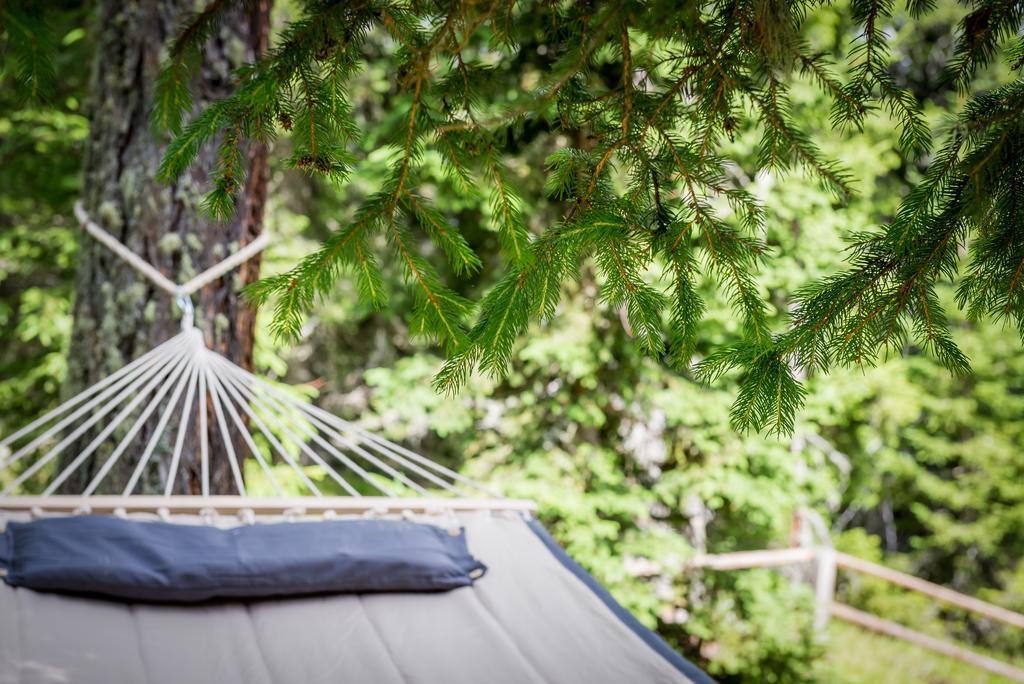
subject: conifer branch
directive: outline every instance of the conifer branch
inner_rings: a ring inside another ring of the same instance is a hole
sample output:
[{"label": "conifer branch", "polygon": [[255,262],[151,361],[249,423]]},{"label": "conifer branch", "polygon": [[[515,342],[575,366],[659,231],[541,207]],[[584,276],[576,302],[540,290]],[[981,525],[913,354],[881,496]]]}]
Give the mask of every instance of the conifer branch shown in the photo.
[{"label": "conifer branch", "polygon": [[[294,151],[287,164],[340,184],[362,154],[348,84],[384,35],[396,46],[391,108],[398,123],[384,142],[393,159],[388,176],[345,225],[287,273],[266,279],[248,290],[255,301],[275,303],[274,333],[297,336],[304,316],[345,271],[354,273],[362,299],[381,307],[387,293],[371,238],[383,238],[416,301],[411,328],[445,344],[450,355],[435,384],[453,392],[477,369],[499,375],[507,370],[518,339],[535,320],[555,315],[564,282],[576,276],[584,259],[595,266],[605,304],[624,308],[639,348],[686,370],[697,346],[704,305],[697,284],[707,278],[722,288],[742,325],[741,339],[709,354],[696,371],[710,381],[733,369],[741,373],[732,419],[738,428],[790,431],[804,392],[792,370],[802,364],[825,370],[837,364],[867,363],[914,340],[956,372],[966,368],[936,295],[938,282],[958,277],[957,303],[973,315],[1011,318],[1024,331],[1024,239],[1020,234],[1024,86],[1019,78],[970,98],[943,144],[929,160],[930,133],[914,95],[893,79],[885,30],[894,13],[892,0],[851,0],[858,35],[845,56],[812,55],[803,36],[810,5],[739,0],[727,3],[558,3],[540,7],[501,0],[404,3],[385,1],[305,3],[266,56],[238,71],[235,94],[184,120],[192,108],[187,88],[205,40],[234,0],[214,0],[185,23],[160,77],[154,122],[175,133],[159,172],[167,180],[185,171],[206,144],[219,144],[208,208],[219,216],[231,214],[234,190],[246,173],[239,151],[245,140],[289,137]],[[857,240],[846,270],[799,290],[787,329],[773,335],[757,269],[765,257],[763,209],[737,178],[798,169],[843,200],[853,192],[847,172],[827,156],[792,112],[787,88],[799,77],[830,101],[833,126],[858,128],[879,109],[899,122],[901,150],[928,170],[883,230]],[[450,187],[469,204],[480,206],[501,240],[503,265],[476,303],[458,296],[437,269],[446,266],[456,278],[478,273],[482,262],[459,225],[430,203],[424,154],[439,154]],[[995,0],[973,6],[959,28],[949,77],[966,93],[978,69],[992,62],[1008,41],[1015,70],[1024,60],[1019,34],[1024,2]],[[560,221],[532,232],[506,155],[528,126],[574,141],[548,157],[545,187],[564,210]],[[758,159],[738,175],[723,142],[750,128],[761,133]],[[550,51],[541,68],[531,62],[534,44]],[[914,2],[913,17],[928,15],[928,3]],[[520,92],[527,71],[538,86]],[[443,251],[444,261],[430,259],[431,244]],[[659,270],[667,286],[652,285]],[[958,257],[966,244],[969,265]]]}]

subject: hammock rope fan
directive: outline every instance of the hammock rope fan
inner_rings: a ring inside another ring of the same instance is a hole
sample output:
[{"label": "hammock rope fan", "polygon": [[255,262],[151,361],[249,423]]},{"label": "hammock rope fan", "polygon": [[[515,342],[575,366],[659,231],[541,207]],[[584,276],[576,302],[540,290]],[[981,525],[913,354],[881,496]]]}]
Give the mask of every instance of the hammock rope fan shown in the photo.
[{"label": "hammock rope fan", "polygon": [[[14,494],[93,431],[100,431],[46,483],[41,496],[49,497],[119,432],[123,432],[79,496],[92,497],[119,461],[134,458],[135,466],[121,496],[132,496],[157,450],[171,446],[164,496],[172,496],[190,428],[198,434],[202,497],[210,497],[210,426],[220,435],[235,486],[242,497],[247,496],[242,464],[248,456],[257,463],[277,497],[286,495],[272,464],[286,464],[307,494],[319,498],[325,495],[301,465],[300,456],[319,468],[347,496],[397,498],[402,496],[501,499],[495,492],[436,462],[340,418],[243,369],[205,345],[202,333],[195,326],[190,295],[255,255],[267,246],[266,234],[182,285],[177,285],[131,251],[87,216],[79,203],[75,210],[83,229],[160,288],[174,297],[182,313],[182,332],[0,441],[0,473],[13,473],[16,466],[29,463],[0,488],[0,498]],[[148,441],[139,449],[135,437],[158,416]]]},{"label": "hammock rope fan", "polygon": [[[72,682],[224,683],[352,682],[476,684],[645,682],[706,684],[712,681],[623,608],[559,547],[534,517],[534,502],[510,499],[433,460],[330,413],[277,384],[246,371],[206,346],[195,321],[190,295],[245,262],[267,246],[266,234],[180,286],[98,226],[77,203],[75,213],[83,229],[177,301],[182,314],[181,332],[0,441],[0,684]],[[237,495],[218,495],[210,490],[214,459],[226,459]],[[276,496],[251,496],[245,462],[254,462]],[[148,470],[162,467],[163,493],[140,494]],[[81,468],[88,462],[95,469],[80,492],[66,493]],[[212,605],[147,605],[175,599],[235,599]],[[173,494],[187,463],[195,495]],[[130,475],[118,494],[108,494],[112,472]],[[218,573],[225,582],[215,594],[205,582]],[[290,473],[289,490],[277,473]],[[289,495],[297,482],[304,496]]]}]

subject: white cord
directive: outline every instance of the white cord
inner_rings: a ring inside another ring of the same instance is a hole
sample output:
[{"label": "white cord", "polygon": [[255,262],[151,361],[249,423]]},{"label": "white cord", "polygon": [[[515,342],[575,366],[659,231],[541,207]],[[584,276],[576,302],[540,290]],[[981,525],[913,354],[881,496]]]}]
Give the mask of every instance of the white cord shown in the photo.
[{"label": "white cord", "polygon": [[[120,380],[137,369],[139,366],[168,349],[170,345],[181,343],[183,338],[176,336],[96,383],[22,428],[4,438],[0,443],[0,449],[14,442],[31,433],[54,418],[69,410],[81,402],[108,386]],[[8,462],[0,461],[0,468],[7,466]]]},{"label": "white cord", "polygon": [[263,232],[252,241],[230,256],[194,277],[179,287],[180,292],[186,295],[192,294],[219,277],[247,261],[262,251],[270,244],[270,234]]},{"label": "white cord", "polygon": [[[177,380],[177,385],[171,403],[175,402],[190,372],[190,359],[186,355],[178,366],[162,379],[160,386],[124,437],[100,468],[82,493],[86,498],[92,494],[131,443],[135,436],[142,428],[149,417],[158,407],[162,399]],[[157,428],[158,432],[162,432],[165,423],[162,419]]]},{"label": "white cord", "polygon": [[138,256],[110,234],[91,220],[84,210],[82,204],[79,200],[74,206],[74,211],[81,225],[89,234],[123,260],[149,279],[159,287],[172,295],[177,295],[177,285],[150,264]]},{"label": "white cord", "polygon": [[[266,425],[262,419],[256,414],[230,381],[226,378],[222,386],[228,395],[255,423],[271,447],[292,469],[307,488],[317,497],[321,497],[322,493],[308,477]],[[251,433],[245,428],[244,423],[240,423],[239,428],[244,431],[246,441],[252,443]]]},{"label": "white cord", "polygon": [[92,220],[85,211],[82,204],[79,200],[74,206],[75,215],[84,230],[160,288],[175,297],[190,295],[253,257],[268,246],[270,238],[268,233],[262,233],[255,239],[236,252],[182,284],[176,284],[149,263],[133,252],[116,238]]},{"label": "white cord", "polygon": [[278,496],[283,496],[284,492],[276,476],[240,417],[220,379],[215,373],[208,376],[213,396],[220,395],[223,405],[233,420],[238,431],[249,450],[260,466],[269,480],[272,487]]},{"label": "white cord", "polygon": [[[180,368],[184,367],[187,361],[186,353],[181,353],[157,370],[149,381],[121,410],[112,420],[56,477],[43,492],[43,496],[49,496],[98,448],[154,389],[166,385],[165,381],[167,377],[176,375]],[[34,464],[26,473],[45,464],[51,458],[81,434],[72,433],[68,438],[46,456]],[[85,423],[78,429],[82,432],[103,417],[107,409],[103,410],[93,419]],[[118,398],[111,405],[111,409],[124,399]],[[128,445],[126,441],[121,443]]]},{"label": "white cord", "polygon": [[[216,421],[220,430],[225,450],[228,454],[230,466],[240,495],[246,496],[246,491],[239,463],[229,431],[228,425],[222,409],[215,379],[208,364],[203,363],[203,371],[206,387],[213,405]],[[207,495],[208,479],[209,475],[207,453],[204,451],[204,463],[208,465],[204,472],[204,496]],[[205,429],[202,434],[205,435]]]},{"label": "white cord", "polygon": [[[252,404],[260,408],[269,422],[280,431],[305,454],[318,465],[351,496],[362,496],[359,492],[349,483],[331,466],[307,445],[305,441],[289,428],[286,417],[280,415],[261,397],[245,386],[244,382],[232,373],[225,373],[226,381],[240,391]],[[315,441],[320,437],[314,432],[306,432]],[[367,474],[366,480],[372,483]],[[304,423],[296,423],[306,427]]]},{"label": "white cord", "polygon": [[[153,367],[163,363],[175,353],[183,341],[182,336],[178,336],[159,346],[133,363],[133,370],[69,415],[8,457],[0,463],[0,469],[8,468],[21,458],[49,440],[118,391],[123,390],[112,403],[120,403],[135,388],[142,385],[152,371]],[[82,432],[109,412],[114,407],[110,403],[98,414],[93,414]],[[71,405],[77,402],[81,396],[92,392],[89,389],[66,403]],[[57,415],[63,410],[59,407],[45,417]]]}]

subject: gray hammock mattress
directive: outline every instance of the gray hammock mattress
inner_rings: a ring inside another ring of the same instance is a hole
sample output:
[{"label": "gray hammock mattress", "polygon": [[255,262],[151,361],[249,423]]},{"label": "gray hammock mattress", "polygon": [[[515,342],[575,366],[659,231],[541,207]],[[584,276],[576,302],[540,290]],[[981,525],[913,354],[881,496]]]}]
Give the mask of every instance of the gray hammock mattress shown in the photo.
[{"label": "gray hammock mattress", "polygon": [[[219,684],[310,683],[434,684],[525,683],[703,683],[712,681],[640,624],[563,552],[536,521],[511,514],[459,513],[470,552],[487,566],[486,575],[471,585],[439,593],[338,594],[325,596],[204,603],[196,605],[157,605],[37,592],[0,583],[0,684],[114,683],[177,684],[182,682]],[[25,516],[0,512],[0,525]]]}]

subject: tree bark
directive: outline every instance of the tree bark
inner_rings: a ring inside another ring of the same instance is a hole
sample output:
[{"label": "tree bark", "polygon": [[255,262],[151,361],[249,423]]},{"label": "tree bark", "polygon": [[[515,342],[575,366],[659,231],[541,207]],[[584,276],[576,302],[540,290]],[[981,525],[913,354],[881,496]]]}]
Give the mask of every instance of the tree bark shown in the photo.
[{"label": "tree bark", "polygon": [[[222,225],[203,216],[199,208],[214,162],[214,148],[205,149],[192,169],[170,186],[154,178],[169,137],[155,133],[149,122],[156,78],[167,48],[187,14],[197,9],[194,0],[103,0],[98,3],[91,109],[91,131],[84,162],[83,203],[91,218],[174,281],[183,282],[253,240],[260,233],[267,186],[267,151],[262,144],[250,144],[247,149],[249,172],[234,218]],[[77,271],[73,335],[69,361],[70,390],[77,392],[180,332],[180,315],[171,298],[103,247],[83,234]],[[193,295],[196,322],[208,346],[243,367],[251,368],[255,313],[239,297],[238,289],[258,278],[259,262],[256,258]],[[207,43],[203,64],[192,85],[196,109],[231,93],[233,70],[267,49],[269,0],[241,4]],[[219,434],[210,429],[210,493],[237,493]],[[176,493],[196,493],[199,487],[198,430],[191,430],[175,483]],[[162,447],[134,493],[162,492],[167,476],[168,449]],[[107,476],[98,492],[121,492],[130,476],[141,448],[130,450]],[[111,449],[104,447],[78,469],[65,485],[64,492],[82,491]],[[148,438],[146,430],[134,439],[142,446]]]}]

